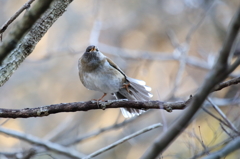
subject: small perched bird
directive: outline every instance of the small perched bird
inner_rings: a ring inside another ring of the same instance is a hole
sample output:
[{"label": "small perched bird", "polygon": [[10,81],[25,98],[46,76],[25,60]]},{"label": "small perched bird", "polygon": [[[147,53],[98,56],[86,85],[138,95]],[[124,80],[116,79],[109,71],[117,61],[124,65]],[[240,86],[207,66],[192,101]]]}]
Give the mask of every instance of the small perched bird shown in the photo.
[{"label": "small perched bird", "polygon": [[[117,99],[140,100],[149,100],[153,95],[148,91],[151,91],[151,87],[145,86],[145,82],[141,80],[135,79],[129,77],[112,61],[107,57],[100,52],[96,46],[91,45],[87,47],[85,52],[79,60],[78,62],[79,76],[82,83],[86,88],[90,90],[99,91],[104,93],[102,97],[98,101],[102,100],[105,96],[109,93],[113,94]],[[124,117],[128,118],[133,116],[138,115],[144,112],[144,110],[129,108],[120,108],[122,113]]]}]

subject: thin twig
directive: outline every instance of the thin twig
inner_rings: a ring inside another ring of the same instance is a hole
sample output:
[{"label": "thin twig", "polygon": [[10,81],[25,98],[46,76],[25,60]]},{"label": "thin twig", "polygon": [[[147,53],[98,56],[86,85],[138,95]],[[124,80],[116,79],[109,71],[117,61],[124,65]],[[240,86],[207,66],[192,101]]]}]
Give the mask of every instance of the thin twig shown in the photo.
[{"label": "thin twig", "polygon": [[221,123],[228,127],[230,126],[224,121],[216,116],[205,108],[203,106],[202,108],[203,110],[211,116],[217,120]]},{"label": "thin twig", "polygon": [[196,138],[199,143],[200,143],[204,150],[208,149],[207,148],[203,141],[201,136],[199,137],[196,133],[194,129],[193,130],[192,132],[185,132],[191,137],[192,137]]},{"label": "thin twig", "polygon": [[225,121],[233,131],[239,135],[240,135],[240,132],[238,130],[231,122],[221,110],[218,106],[214,104],[210,98],[207,98],[208,101],[219,114]]},{"label": "thin twig", "polygon": [[0,132],[13,137],[26,141],[33,144],[41,146],[50,150],[55,151],[59,153],[63,154],[67,156],[75,158],[79,158],[79,159],[86,156],[72,149],[56,144],[49,141],[38,138],[29,134],[27,134],[11,130],[1,127],[0,128]]},{"label": "thin twig", "polygon": [[5,119],[0,125],[1,126],[2,126],[7,123],[10,119]]},{"label": "thin twig", "polygon": [[230,134],[225,128],[221,122],[220,125],[222,129],[230,138],[234,138],[233,135]]},{"label": "thin twig", "polygon": [[231,141],[233,140],[231,139],[227,139],[211,147],[207,147],[209,148],[195,155],[191,158],[189,159],[200,159],[198,158],[204,155],[208,154],[213,150],[230,142]]},{"label": "thin twig", "polygon": [[175,80],[173,86],[173,87],[170,92],[167,98],[175,97],[174,96],[182,80],[183,74],[185,70],[186,64],[186,60],[189,49],[188,43],[187,45],[186,43],[179,46],[179,47],[175,49],[173,54],[179,54],[180,56],[179,61],[179,65]]},{"label": "thin twig", "polygon": [[96,156],[115,147],[120,144],[139,135],[149,131],[151,130],[159,127],[163,125],[159,123],[158,124],[154,124],[136,132],[117,141],[108,146],[105,147],[91,154],[84,158],[84,159],[88,159]]},{"label": "thin twig", "polygon": [[186,42],[189,44],[191,40],[191,38],[193,34],[200,26],[203,22],[208,12],[211,11],[211,10],[214,5],[215,1],[211,2],[213,4],[209,4],[209,6],[200,16],[200,18],[196,24],[195,22],[193,26],[192,26],[187,34],[186,38]]},{"label": "thin twig", "polygon": [[4,61],[7,55],[9,55],[12,50],[14,50],[18,43],[22,38],[29,30],[41,16],[50,6],[53,0],[41,0],[43,1],[38,1],[32,6],[28,12],[25,13],[20,22],[19,20],[17,24],[16,24],[7,38],[5,38],[0,46],[0,65]]},{"label": "thin twig", "polygon": [[240,137],[238,137],[236,138],[230,142],[224,147],[218,151],[211,154],[205,157],[204,159],[219,159],[226,156],[232,152],[233,152],[238,149],[240,148]]},{"label": "thin twig", "polygon": [[[160,111],[161,115],[160,115],[162,119],[163,125],[163,131],[167,131],[168,127],[168,125],[165,114],[164,115],[163,111]],[[158,90],[157,92],[158,96],[158,97],[160,101],[160,95]],[[162,107],[161,105],[159,106]],[[160,108],[162,109],[164,108]]]},{"label": "thin twig", "polygon": [[228,75],[230,73],[228,69],[229,66],[227,62],[228,62],[231,49],[238,34],[240,27],[240,8],[239,8],[232,21],[233,22],[230,28],[230,31],[223,45],[222,49],[219,53],[219,57],[212,70],[210,71],[202,85],[199,89],[198,93],[194,96],[183,116],[180,116],[178,120],[170,126],[167,132],[163,132],[154,142],[148,149],[142,157],[142,159],[151,159],[155,158],[164,151],[175,138],[187,127],[191,120],[200,108],[207,97],[212,91],[216,85],[224,80]]},{"label": "thin twig", "polygon": [[[203,141],[202,135],[201,132],[200,126],[198,126],[199,130],[200,137],[199,141],[204,149],[206,149],[207,148]],[[201,139],[201,140],[200,141],[200,139]]]},{"label": "thin twig", "polygon": [[24,10],[29,8],[32,2],[36,1],[34,0],[30,0],[22,6],[11,18],[4,23],[0,29],[0,41],[2,41],[2,35],[3,33],[14,20],[21,14]]},{"label": "thin twig", "polygon": [[[27,34],[22,38],[20,43],[16,47],[15,49],[11,51],[11,55],[7,56],[4,60],[4,64],[0,68],[0,87],[4,85],[19,66],[32,52],[34,49],[36,45],[49,29],[58,18],[65,12],[67,7],[72,1],[73,0],[54,0],[54,2],[42,16],[37,21],[27,32]],[[34,11],[34,6],[38,7],[40,7],[35,5],[37,4],[42,5],[44,1],[44,3],[48,3],[51,1],[49,0],[42,0],[36,2],[27,13],[30,14],[39,14]],[[24,21],[21,18],[21,23],[24,23],[21,25],[25,26],[26,21]],[[22,31],[18,29],[20,28],[14,29],[15,28],[11,29],[13,30],[21,32]],[[28,18],[27,14],[24,14],[23,18]],[[4,39],[2,44],[7,40],[5,39]],[[14,38],[17,43],[18,41]],[[0,52],[2,51],[0,48]]]},{"label": "thin twig", "polygon": [[144,116],[144,115],[148,113],[143,113],[143,114],[138,117],[139,116],[134,117],[124,121],[124,122],[109,126],[109,127],[102,128],[97,130],[98,131],[92,132],[90,133],[80,137],[78,137],[75,139],[71,141],[66,141],[68,142],[63,144],[64,146],[68,146],[76,144],[84,140],[88,139],[92,137],[97,137],[95,136],[99,135],[104,132],[111,130],[117,129],[122,127],[130,123],[131,123],[140,117]]},{"label": "thin twig", "polygon": [[208,12],[213,6],[214,0],[207,10],[207,12],[204,12],[201,16],[197,23],[192,26],[187,34],[186,38],[186,42],[174,50],[175,54],[180,54],[179,63],[179,65],[176,77],[174,83],[173,88],[170,92],[168,96],[170,96],[167,98],[170,98],[175,95],[176,91],[178,88],[181,82],[186,65],[187,61],[187,57],[189,50],[189,44],[191,40],[191,38],[193,34],[200,26],[203,22],[205,18],[206,17]]},{"label": "thin twig", "polygon": [[179,42],[177,38],[176,39],[176,35],[174,31],[173,30],[169,30],[167,33],[168,36],[171,43],[174,48],[177,48],[179,46]]},{"label": "thin twig", "polygon": [[70,115],[72,116],[69,116],[65,119],[57,126],[46,135],[42,138],[45,140],[49,140],[50,141],[55,137],[61,132],[65,130],[70,124],[71,123],[74,121],[74,115]]}]

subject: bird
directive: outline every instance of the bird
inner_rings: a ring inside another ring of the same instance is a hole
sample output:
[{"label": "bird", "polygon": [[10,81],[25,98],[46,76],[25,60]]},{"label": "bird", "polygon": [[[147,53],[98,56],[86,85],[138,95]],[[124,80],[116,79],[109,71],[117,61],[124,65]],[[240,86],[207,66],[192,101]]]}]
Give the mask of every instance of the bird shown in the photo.
[{"label": "bird", "polygon": [[[150,92],[152,87],[148,87],[144,81],[136,79],[129,77],[109,58],[99,51],[98,47],[94,45],[90,45],[79,59],[78,64],[79,78],[82,83],[87,89],[102,92],[103,94],[101,98],[97,99],[97,101],[103,101],[103,98],[108,94],[112,94],[117,100],[122,99],[127,99],[133,101],[141,100],[145,101],[149,100],[153,96]],[[142,114],[145,110],[130,108],[120,108],[122,113],[125,118],[130,118]]]}]

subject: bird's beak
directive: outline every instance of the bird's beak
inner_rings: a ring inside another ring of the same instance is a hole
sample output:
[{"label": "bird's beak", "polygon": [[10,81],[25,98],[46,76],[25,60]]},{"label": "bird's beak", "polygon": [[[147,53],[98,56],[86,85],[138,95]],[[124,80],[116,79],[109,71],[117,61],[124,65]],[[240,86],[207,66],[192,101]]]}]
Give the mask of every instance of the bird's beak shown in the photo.
[{"label": "bird's beak", "polygon": [[90,52],[92,52],[96,51],[96,47],[94,46],[91,50]]}]

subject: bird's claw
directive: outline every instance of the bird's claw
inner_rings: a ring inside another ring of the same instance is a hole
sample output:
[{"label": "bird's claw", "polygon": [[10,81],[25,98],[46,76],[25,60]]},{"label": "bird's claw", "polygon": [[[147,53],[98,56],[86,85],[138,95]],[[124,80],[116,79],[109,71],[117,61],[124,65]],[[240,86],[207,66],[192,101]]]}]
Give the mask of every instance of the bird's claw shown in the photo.
[{"label": "bird's claw", "polygon": [[104,110],[106,109],[106,105],[105,104],[101,104],[101,109]]},{"label": "bird's claw", "polygon": [[129,85],[130,87],[130,82],[128,83],[123,83],[123,87],[121,87],[126,89],[128,93],[130,92],[128,88]]}]

